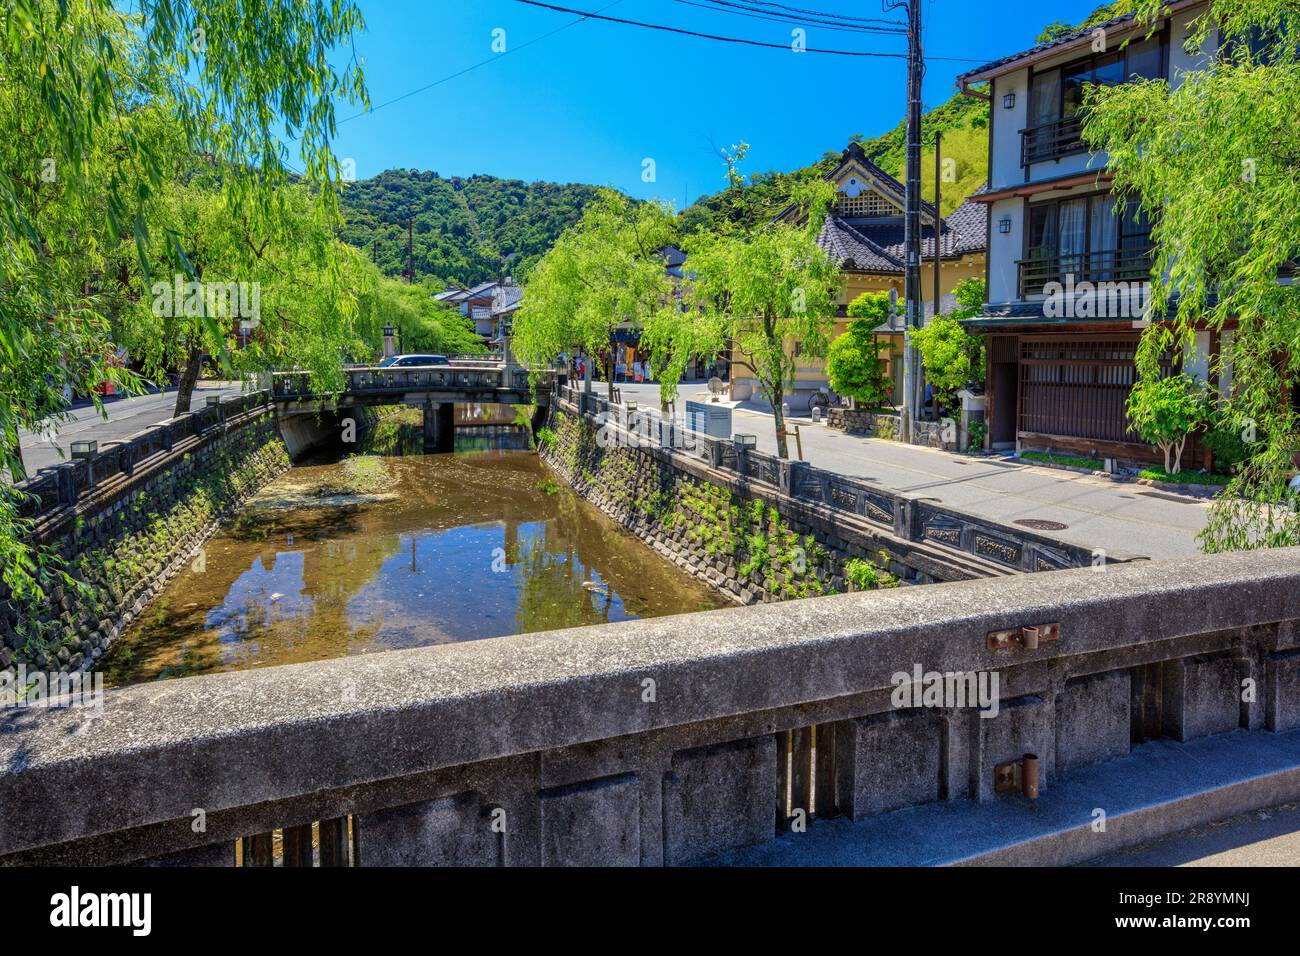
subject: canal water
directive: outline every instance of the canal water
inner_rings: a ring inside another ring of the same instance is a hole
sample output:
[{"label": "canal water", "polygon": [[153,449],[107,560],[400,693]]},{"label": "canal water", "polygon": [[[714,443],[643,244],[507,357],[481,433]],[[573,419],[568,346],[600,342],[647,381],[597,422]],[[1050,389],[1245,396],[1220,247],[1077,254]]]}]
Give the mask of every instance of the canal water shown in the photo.
[{"label": "canal water", "polygon": [[99,663],[109,687],[203,673],[274,665],[708,609],[726,604],[719,595],[677,569],[559,482],[531,451],[468,450],[491,442],[465,436],[454,454],[401,457],[358,456],[339,462],[295,467],[266,487],[152,603]]}]

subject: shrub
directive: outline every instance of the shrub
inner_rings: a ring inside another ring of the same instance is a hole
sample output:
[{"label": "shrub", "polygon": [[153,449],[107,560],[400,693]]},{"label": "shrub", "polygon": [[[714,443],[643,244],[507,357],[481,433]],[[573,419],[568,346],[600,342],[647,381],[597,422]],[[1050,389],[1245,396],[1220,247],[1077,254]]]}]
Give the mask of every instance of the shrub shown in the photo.
[{"label": "shrub", "polygon": [[1206,404],[1203,385],[1185,373],[1175,375],[1143,378],[1132,388],[1127,405],[1128,417],[1134,428],[1146,442],[1161,450],[1164,456],[1164,472],[1171,474],[1181,471],[1181,456],[1190,433],[1203,421],[1206,413]]},{"label": "shrub", "polygon": [[890,345],[877,341],[872,330],[879,324],[875,319],[855,318],[846,331],[834,339],[829,348],[827,363],[828,380],[832,389],[839,394],[852,397],[856,403],[868,408],[879,407],[887,402],[892,387],[885,371],[886,364],[879,353]]},{"label": "shrub", "polygon": [[844,571],[845,577],[855,590],[869,590],[879,588],[890,588],[899,586],[897,578],[881,567],[871,561],[859,558],[852,558],[844,564]]}]

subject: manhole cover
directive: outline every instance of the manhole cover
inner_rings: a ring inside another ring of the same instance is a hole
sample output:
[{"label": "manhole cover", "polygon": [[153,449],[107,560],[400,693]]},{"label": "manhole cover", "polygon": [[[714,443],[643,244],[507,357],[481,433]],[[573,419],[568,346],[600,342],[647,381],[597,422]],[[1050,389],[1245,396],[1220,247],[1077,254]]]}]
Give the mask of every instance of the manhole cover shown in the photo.
[{"label": "manhole cover", "polygon": [[1068,529],[1067,524],[1049,520],[1041,519],[1019,519],[1014,521],[1015,524],[1042,531],[1059,531]]}]

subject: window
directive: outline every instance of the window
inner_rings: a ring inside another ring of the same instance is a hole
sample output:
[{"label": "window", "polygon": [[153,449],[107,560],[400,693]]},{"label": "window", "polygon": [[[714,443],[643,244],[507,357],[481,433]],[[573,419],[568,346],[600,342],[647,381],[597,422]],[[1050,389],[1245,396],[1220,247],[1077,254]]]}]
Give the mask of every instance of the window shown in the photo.
[{"label": "window", "polygon": [[1148,38],[1136,37],[1113,52],[1095,55],[1065,66],[1034,74],[1031,79],[1029,126],[1032,127],[1076,116],[1082,105],[1085,86],[1089,84],[1114,85],[1137,79],[1155,79],[1165,75],[1164,67],[1166,44],[1164,34],[1160,33]]},{"label": "window", "polygon": [[1037,293],[1047,281],[1065,282],[1071,275],[1076,282],[1122,280],[1133,281],[1145,278],[1150,266],[1150,231],[1148,218],[1132,202],[1120,216],[1116,214],[1114,197],[1107,192],[1087,196],[1032,203],[1027,208],[1026,254],[1021,264],[1021,295]]},{"label": "window", "polygon": [[877,193],[865,190],[857,196],[851,198],[843,193],[838,194],[836,205],[837,212],[846,218],[867,218],[898,215],[901,211]]}]

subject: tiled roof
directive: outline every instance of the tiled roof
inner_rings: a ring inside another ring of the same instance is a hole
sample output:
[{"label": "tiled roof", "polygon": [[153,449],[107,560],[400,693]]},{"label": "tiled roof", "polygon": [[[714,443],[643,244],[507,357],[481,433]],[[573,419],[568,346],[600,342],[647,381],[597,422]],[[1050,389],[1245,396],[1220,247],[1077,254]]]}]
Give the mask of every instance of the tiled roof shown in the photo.
[{"label": "tiled roof", "polygon": [[1026,50],[1006,56],[964,73],[957,77],[959,87],[970,78],[990,72],[1026,57],[1037,55],[1056,47],[1065,46],[1086,37],[1091,37],[1096,29],[1109,29],[1131,21],[1135,19],[1135,13],[1127,13],[1101,22],[1082,27],[1054,39],[1040,43]]},{"label": "tiled roof", "polygon": [[902,273],[905,261],[891,254],[836,215],[832,214],[827,216],[817,240],[819,245],[840,268],[862,271],[876,272]]},{"label": "tiled roof", "polygon": [[508,284],[499,287],[494,294],[491,310],[492,316],[515,310],[522,299],[524,289],[519,285]]},{"label": "tiled roof", "polygon": [[[903,273],[906,257],[903,221],[897,217],[878,220],[846,220],[832,213],[827,218],[818,239],[819,244],[841,268],[869,272]],[[954,259],[970,254],[984,252],[987,248],[987,209],[969,198],[941,223],[940,250],[941,258]],[[923,258],[934,258],[934,231],[931,226],[922,225],[921,253]],[[988,186],[982,185],[973,196],[984,192]]]}]

